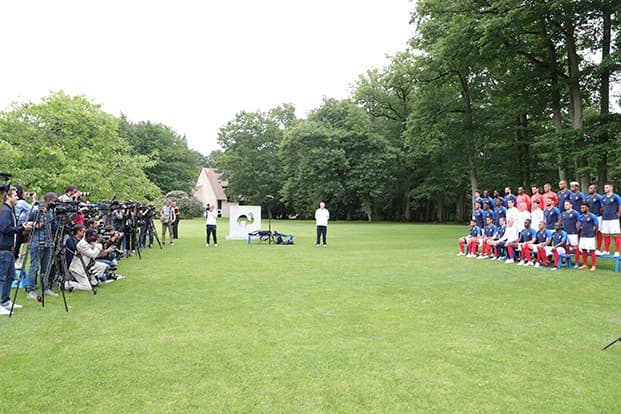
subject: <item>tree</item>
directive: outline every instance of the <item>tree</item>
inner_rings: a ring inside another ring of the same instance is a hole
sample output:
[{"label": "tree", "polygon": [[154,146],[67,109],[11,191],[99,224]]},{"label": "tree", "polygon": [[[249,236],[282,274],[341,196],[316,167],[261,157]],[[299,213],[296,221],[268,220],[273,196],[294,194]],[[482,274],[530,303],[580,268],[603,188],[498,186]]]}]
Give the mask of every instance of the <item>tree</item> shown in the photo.
[{"label": "tree", "polygon": [[160,194],[159,190],[142,171],[152,165],[146,156],[132,154],[130,145],[116,133],[118,120],[82,96],[71,97],[60,91],[45,98],[38,104],[28,102],[16,105],[10,111],[0,114],[0,145],[4,152],[4,167],[14,173],[14,181],[38,192],[56,191],[61,193],[67,184],[76,184],[81,190],[92,192],[91,199],[109,199],[113,196],[122,199],[152,200]]},{"label": "tree", "polygon": [[203,165],[203,155],[193,150],[189,149],[186,138],[180,136],[169,127],[164,125],[147,122],[131,123],[122,115],[119,124],[118,133],[131,144],[134,154],[147,157],[154,162],[144,170],[150,180],[156,184],[162,192],[177,190],[191,192]]}]

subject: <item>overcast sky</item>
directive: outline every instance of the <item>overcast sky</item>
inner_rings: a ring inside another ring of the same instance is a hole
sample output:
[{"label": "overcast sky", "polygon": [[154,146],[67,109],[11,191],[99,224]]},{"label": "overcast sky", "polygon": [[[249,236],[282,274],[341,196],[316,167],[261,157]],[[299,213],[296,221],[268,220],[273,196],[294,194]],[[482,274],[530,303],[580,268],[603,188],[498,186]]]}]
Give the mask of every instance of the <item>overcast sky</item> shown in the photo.
[{"label": "overcast sky", "polygon": [[242,110],[265,111],[282,103],[294,103],[299,117],[321,104],[322,97],[346,98],[359,74],[373,67],[384,67],[388,62],[385,56],[404,49],[413,32],[408,23],[414,4],[408,0],[282,0],[166,1],[9,0],[0,2],[0,30],[2,65],[0,72],[0,110],[6,110],[13,101],[37,100],[61,89],[70,95],[83,94],[112,114],[118,115],[122,112],[132,121],[151,121],[165,124],[186,137],[191,147],[205,154],[217,148],[217,131]]}]

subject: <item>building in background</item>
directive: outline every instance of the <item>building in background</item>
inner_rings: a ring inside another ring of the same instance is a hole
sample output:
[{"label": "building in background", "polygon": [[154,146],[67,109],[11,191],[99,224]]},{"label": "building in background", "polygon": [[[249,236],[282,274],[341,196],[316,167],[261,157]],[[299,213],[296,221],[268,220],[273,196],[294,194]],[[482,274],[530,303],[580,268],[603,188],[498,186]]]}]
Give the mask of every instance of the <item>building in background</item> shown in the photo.
[{"label": "building in background", "polygon": [[217,172],[212,168],[203,168],[201,171],[192,195],[197,199],[202,202],[204,207],[214,204],[218,210],[219,216],[225,217],[229,217],[229,207],[232,205],[239,205],[235,202],[229,202],[225,192],[225,190],[228,185],[228,180],[221,180],[221,174]]}]

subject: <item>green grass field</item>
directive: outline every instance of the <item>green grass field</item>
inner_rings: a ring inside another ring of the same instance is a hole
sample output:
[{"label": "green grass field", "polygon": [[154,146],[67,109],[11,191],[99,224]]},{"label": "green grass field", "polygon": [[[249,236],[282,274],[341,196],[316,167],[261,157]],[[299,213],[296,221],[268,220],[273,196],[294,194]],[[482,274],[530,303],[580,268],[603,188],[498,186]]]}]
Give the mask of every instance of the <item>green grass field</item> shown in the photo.
[{"label": "green grass field", "polygon": [[621,343],[604,352],[600,348],[621,334],[619,302],[621,275],[612,271],[612,261],[602,261],[596,273],[573,270],[552,271],[456,257],[458,236],[466,233],[466,227],[376,223],[330,223],[328,249],[314,247],[314,225],[310,222],[285,221],[273,223],[273,229],[296,234],[296,246],[282,246],[226,241],[228,222],[219,222],[220,247],[205,249],[203,221],[182,221],[176,245],[144,251],[142,261],[135,257],[123,260],[119,269],[127,279],[101,287],[96,297],[86,291],[67,294],[71,310],[66,314],[60,297],[47,299],[45,308],[26,299],[22,290],[17,302],[26,305],[11,318],[0,318],[0,358],[3,379],[0,402],[1,412],[380,412],[618,412],[621,399]]}]

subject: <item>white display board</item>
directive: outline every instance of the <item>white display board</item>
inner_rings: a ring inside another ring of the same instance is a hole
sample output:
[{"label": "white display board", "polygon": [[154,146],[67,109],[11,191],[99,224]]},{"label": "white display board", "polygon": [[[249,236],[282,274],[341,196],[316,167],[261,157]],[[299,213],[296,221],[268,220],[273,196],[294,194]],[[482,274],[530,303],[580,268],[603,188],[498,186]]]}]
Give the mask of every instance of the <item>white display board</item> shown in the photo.
[{"label": "white display board", "polygon": [[250,206],[246,205],[242,206],[236,205],[231,205],[229,212],[229,235],[225,238],[228,240],[247,240],[249,231],[250,232],[256,231],[261,229],[261,206]]}]

